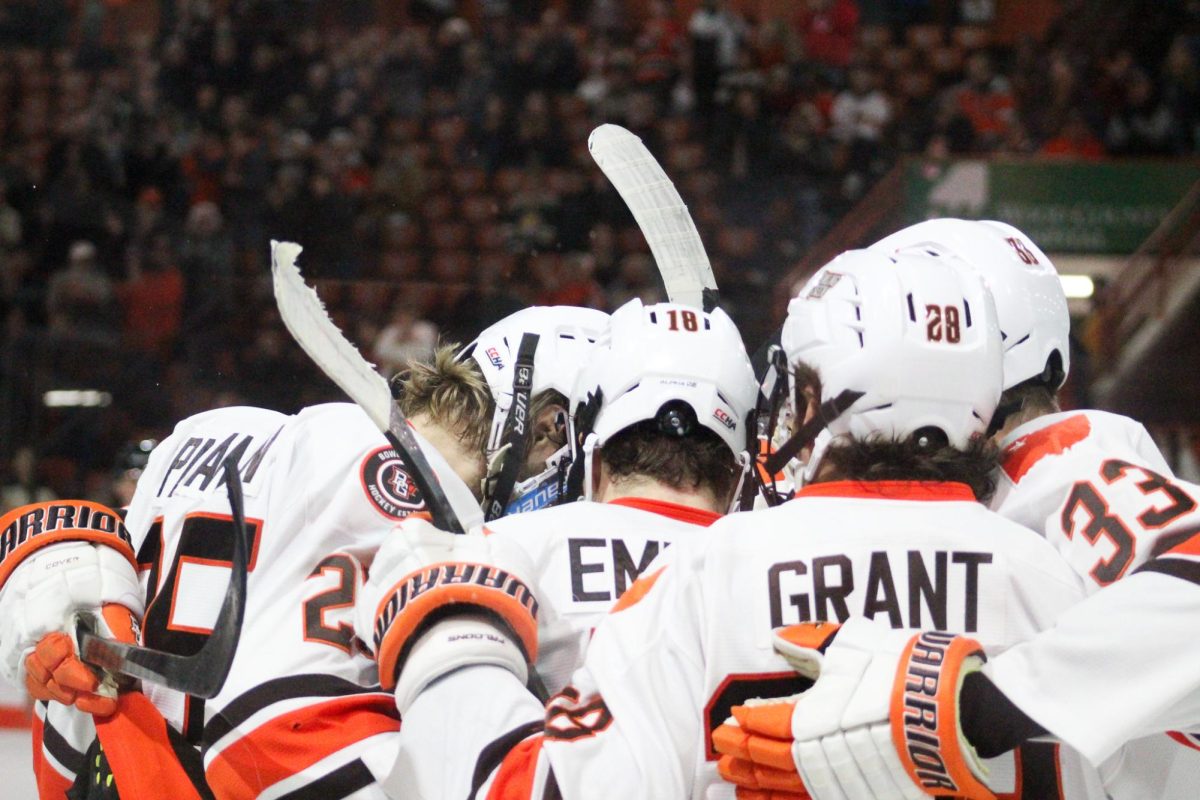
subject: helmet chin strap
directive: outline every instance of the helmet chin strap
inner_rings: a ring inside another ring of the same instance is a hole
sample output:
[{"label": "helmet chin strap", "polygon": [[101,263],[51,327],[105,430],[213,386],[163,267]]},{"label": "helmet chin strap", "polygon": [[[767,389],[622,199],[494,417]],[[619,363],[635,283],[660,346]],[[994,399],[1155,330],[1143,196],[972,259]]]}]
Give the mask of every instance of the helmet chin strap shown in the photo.
[{"label": "helmet chin strap", "polygon": [[593,501],[594,469],[594,452],[599,438],[593,432],[586,437],[582,446],[583,478],[583,498],[588,501]]},{"label": "helmet chin strap", "polygon": [[769,475],[779,471],[805,448],[811,446],[819,434],[830,423],[839,417],[865,394],[862,392],[846,389],[833,398],[822,403],[819,407],[816,414],[798,430],[766,460],[765,467]]},{"label": "helmet chin strap", "polygon": [[730,499],[726,513],[732,513],[740,509],[742,505],[743,488],[746,482],[746,478],[751,468],[752,460],[749,451],[744,450],[736,456],[736,458],[741,468],[739,474],[738,480]]},{"label": "helmet chin strap", "polygon": [[514,368],[512,401],[505,421],[499,453],[503,455],[495,470],[489,465],[489,475],[485,487],[484,507],[485,519],[489,521],[502,516],[511,498],[518,474],[523,466],[534,420],[530,418],[533,380],[534,359],[540,335],[528,332],[522,335]]}]

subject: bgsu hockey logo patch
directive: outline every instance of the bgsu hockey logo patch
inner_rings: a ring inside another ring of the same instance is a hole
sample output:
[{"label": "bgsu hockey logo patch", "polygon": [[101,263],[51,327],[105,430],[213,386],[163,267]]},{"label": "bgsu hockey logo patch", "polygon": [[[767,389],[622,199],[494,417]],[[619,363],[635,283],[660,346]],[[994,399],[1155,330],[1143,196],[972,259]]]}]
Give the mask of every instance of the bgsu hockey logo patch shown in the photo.
[{"label": "bgsu hockey logo patch", "polygon": [[363,488],[370,502],[386,516],[399,520],[424,507],[423,499],[405,464],[394,448],[387,446],[375,450],[363,460],[360,475]]}]

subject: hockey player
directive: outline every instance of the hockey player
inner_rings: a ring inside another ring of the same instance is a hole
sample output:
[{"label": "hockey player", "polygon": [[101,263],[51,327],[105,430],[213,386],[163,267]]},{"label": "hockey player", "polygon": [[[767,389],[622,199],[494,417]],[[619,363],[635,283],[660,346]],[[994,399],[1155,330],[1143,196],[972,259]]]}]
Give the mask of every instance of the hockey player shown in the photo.
[{"label": "hockey player", "polygon": [[592,631],[606,612],[662,550],[677,540],[711,524],[730,510],[746,472],[748,427],[756,390],[753,372],[736,326],[721,309],[706,313],[678,304],[663,303],[646,306],[634,299],[616,311],[579,379],[572,400],[576,473],[587,501],[556,506],[532,516],[511,516],[487,525],[487,533],[511,538],[527,553],[537,569],[535,591],[542,605],[553,609],[559,629],[541,632],[537,671],[549,692],[561,690],[579,663]]},{"label": "hockey player", "polygon": [[[574,456],[571,494],[582,491],[584,500],[490,522],[483,530],[491,547],[508,550],[529,563],[543,623],[535,669],[543,685],[552,693],[562,690],[579,663],[595,626],[658,554],[673,543],[697,535],[727,512],[733,503],[748,463],[747,432],[756,389],[752,368],[735,325],[723,311],[704,312],[671,302],[645,306],[636,299],[616,310],[578,380],[571,401]],[[449,724],[437,730],[417,729],[418,744],[410,748],[407,732],[401,731],[404,755],[389,783],[398,797],[430,780],[421,773],[442,768],[440,762],[408,757],[435,748],[434,738],[453,748],[463,732]],[[465,796],[471,775],[463,774],[460,785],[441,787],[439,796]],[[373,612],[360,620],[360,631],[368,633],[374,620]],[[380,676],[385,689],[395,686],[388,673]],[[381,561],[373,568],[387,576],[390,567]]]},{"label": "hockey player", "polygon": [[[334,797],[377,792],[371,767],[388,764],[397,724],[392,698],[376,691],[374,665],[356,646],[350,611],[366,565],[394,523],[424,506],[404,463],[356,405],[332,404],[306,409],[292,418],[262,409],[219,409],[184,420],[154,453],[126,518],[138,573],[113,560],[104,548],[85,543],[46,548],[46,561],[59,566],[65,547],[87,548],[84,561],[102,559],[88,571],[75,567],[68,578],[11,579],[32,574],[18,567],[0,593],[0,616],[23,621],[0,640],[6,674],[25,677],[37,696],[60,701],[38,706],[45,723],[44,796],[62,796],[93,734],[89,720],[61,703],[75,690],[77,707],[96,711],[95,687],[69,647],[45,645],[44,634],[64,627],[74,595],[35,615],[30,600],[57,580],[94,587],[82,607],[118,603],[140,618],[141,608],[129,595],[147,596],[142,641],[161,650],[190,653],[200,646],[217,611],[233,544],[219,465],[228,454],[237,453],[254,540],[249,567],[246,620],[236,662],[220,695],[206,702],[153,686],[143,687],[162,714],[187,742],[207,746],[207,781],[218,798],[254,797],[281,784]],[[606,315],[585,308],[528,308],[492,327],[465,349],[441,348],[430,364],[417,364],[397,382],[399,401],[459,516],[468,524],[480,521],[479,496],[504,509],[511,500],[495,477],[511,476],[507,491],[515,494],[522,480],[552,467],[545,462],[566,442],[558,424],[575,375]],[[79,679],[71,687],[56,686],[57,676]]]},{"label": "hockey player", "polygon": [[[1187,609],[1195,609],[1193,557],[1200,549],[1194,538],[1200,522],[1196,507],[1197,488],[1175,478],[1142,426],[1129,418],[1100,411],[1060,412],[1055,397],[1069,366],[1067,305],[1056,272],[1043,252],[1017,229],[1003,223],[943,219],[916,224],[886,238],[873,247],[889,253],[910,249],[960,255],[985,277],[993,291],[1005,340],[1005,390],[993,429],[1004,450],[1003,471],[993,509],[1044,534],[1083,579],[1088,592],[1131,579],[1157,587],[1151,595],[1119,584],[1069,616],[1076,634],[1045,634],[1045,644],[1023,645],[987,666],[988,681],[973,676],[963,694],[974,714],[963,721],[982,753],[1005,752],[1033,732],[1050,730],[1095,760],[1107,758],[1123,743],[1123,756],[1140,778],[1191,767],[1196,757],[1177,745],[1164,752],[1162,736],[1129,742],[1137,737],[1166,730],[1177,722],[1194,729],[1200,721],[1191,681],[1173,665],[1186,662],[1187,637],[1158,631],[1133,654],[1123,657],[1123,643],[1104,641],[1105,614],[1131,614],[1155,597],[1153,620],[1170,628],[1173,620],[1189,620]],[[1138,661],[1139,684],[1163,693],[1156,703],[1123,703],[1125,724],[1114,727],[1111,701],[1099,702],[1100,687],[1067,672],[1085,663],[1105,663],[1105,674],[1117,673],[1121,658]],[[1198,748],[1195,735],[1175,732],[1170,736],[1187,748]],[[1142,782],[1132,796],[1165,796],[1161,788],[1149,789]],[[1138,629],[1155,630],[1147,615],[1130,616]],[[1108,788],[1118,797],[1126,790],[1120,781]],[[827,719],[811,730],[829,730],[833,722]],[[1018,712],[1005,696],[1016,699],[1026,712]],[[1148,679],[1145,672],[1160,668],[1164,673]],[[1029,721],[1027,712],[1042,721],[1042,726]]]},{"label": "hockey player", "polygon": [[[729,516],[701,536],[678,541],[652,571],[633,586],[600,625],[574,682],[541,710],[521,689],[526,660],[537,652],[526,576],[533,567],[510,550],[439,534],[424,523],[406,523],[384,547],[370,585],[386,590],[359,603],[372,613],[380,670],[397,674],[396,695],[416,761],[442,764],[414,788],[429,796],[441,796],[451,773],[471,775],[473,797],[698,797],[733,790],[719,785],[712,732],[744,698],[797,691],[802,685],[788,661],[772,650],[772,630],[789,622],[870,614],[898,628],[936,627],[971,631],[994,649],[1041,629],[1083,596],[1078,580],[1040,537],[986,510],[996,453],[982,438],[1001,391],[1000,339],[990,298],[977,277],[929,256],[852,252],[825,267],[790,305],[784,343],[793,372],[794,419],[819,413],[832,434],[809,459],[813,480],[792,502],[767,511]],[[480,563],[498,565],[482,571],[503,588],[462,595],[454,586],[464,571],[477,576]],[[420,751],[422,733],[448,726],[459,732],[453,752]],[[1081,788],[1098,783],[1095,774],[1068,760],[1063,779]],[[997,768],[996,783],[1018,789],[1011,760]]]}]

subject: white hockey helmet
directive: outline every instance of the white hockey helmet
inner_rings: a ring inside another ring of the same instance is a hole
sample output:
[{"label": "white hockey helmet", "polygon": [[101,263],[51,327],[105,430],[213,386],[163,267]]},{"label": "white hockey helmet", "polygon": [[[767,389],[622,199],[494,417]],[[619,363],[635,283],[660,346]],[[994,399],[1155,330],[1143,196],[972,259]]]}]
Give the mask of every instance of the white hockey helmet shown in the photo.
[{"label": "white hockey helmet", "polygon": [[739,331],[727,314],[718,308],[708,312],[677,303],[644,304],[635,298],[613,312],[607,331],[601,335],[587,367],[581,372],[572,397],[572,443],[584,452],[577,453],[577,466],[582,465],[589,474],[580,476],[583,494],[591,496],[591,454],[616,434],[637,423],[652,420],[683,435],[695,423],[715,433],[727,445],[733,457],[748,465],[748,438],[757,392],[757,383]]},{"label": "white hockey helmet", "polygon": [[825,429],[804,472],[810,479],[828,442],[839,436],[865,438],[875,434],[902,440],[924,429],[939,429],[951,445],[964,448],[974,435],[984,433],[1002,392],[1001,340],[993,299],[978,274],[951,257],[934,257],[907,250],[889,257],[878,251],[860,250],[844,253],[815,274],[790,303],[780,342],[790,367],[802,362],[817,371],[821,382],[820,424]]},{"label": "white hockey helmet", "polygon": [[881,240],[869,248],[890,254],[903,249],[915,248],[932,253],[954,255],[966,262],[982,275],[994,297],[1004,344],[1004,388],[1007,389],[1034,378],[1055,391],[1064,383],[1069,367],[1069,315],[1067,301],[1054,266],[1042,251],[1017,228],[1002,222],[945,218],[925,221],[905,228]]},{"label": "white hockey helmet", "polygon": [[548,459],[544,472],[517,481],[531,434],[530,401],[544,392],[553,390],[569,400],[580,369],[588,360],[598,335],[608,324],[608,314],[599,310],[572,306],[535,306],[518,311],[489,327],[459,352],[458,360],[473,358],[489,385],[495,406],[486,448],[488,471],[484,489],[484,510],[489,520],[507,513],[530,510],[557,502],[560,471],[567,467],[563,460],[569,449],[566,445]]}]

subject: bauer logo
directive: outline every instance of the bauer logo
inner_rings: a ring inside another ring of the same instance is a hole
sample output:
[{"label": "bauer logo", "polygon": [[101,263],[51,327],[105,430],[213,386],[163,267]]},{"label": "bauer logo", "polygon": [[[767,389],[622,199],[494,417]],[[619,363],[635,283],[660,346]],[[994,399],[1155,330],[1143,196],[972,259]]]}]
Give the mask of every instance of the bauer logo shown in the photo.
[{"label": "bauer logo", "polygon": [[496,348],[491,347],[484,351],[492,365],[498,369],[502,369],[504,365],[502,360]]},{"label": "bauer logo", "polygon": [[732,430],[736,428],[736,422],[723,408],[716,408],[713,413],[713,417],[729,429]]},{"label": "bauer logo", "polygon": [[372,452],[363,460],[360,475],[364,491],[371,504],[389,518],[400,520],[423,507],[423,500],[403,461],[393,447],[382,447]]}]

